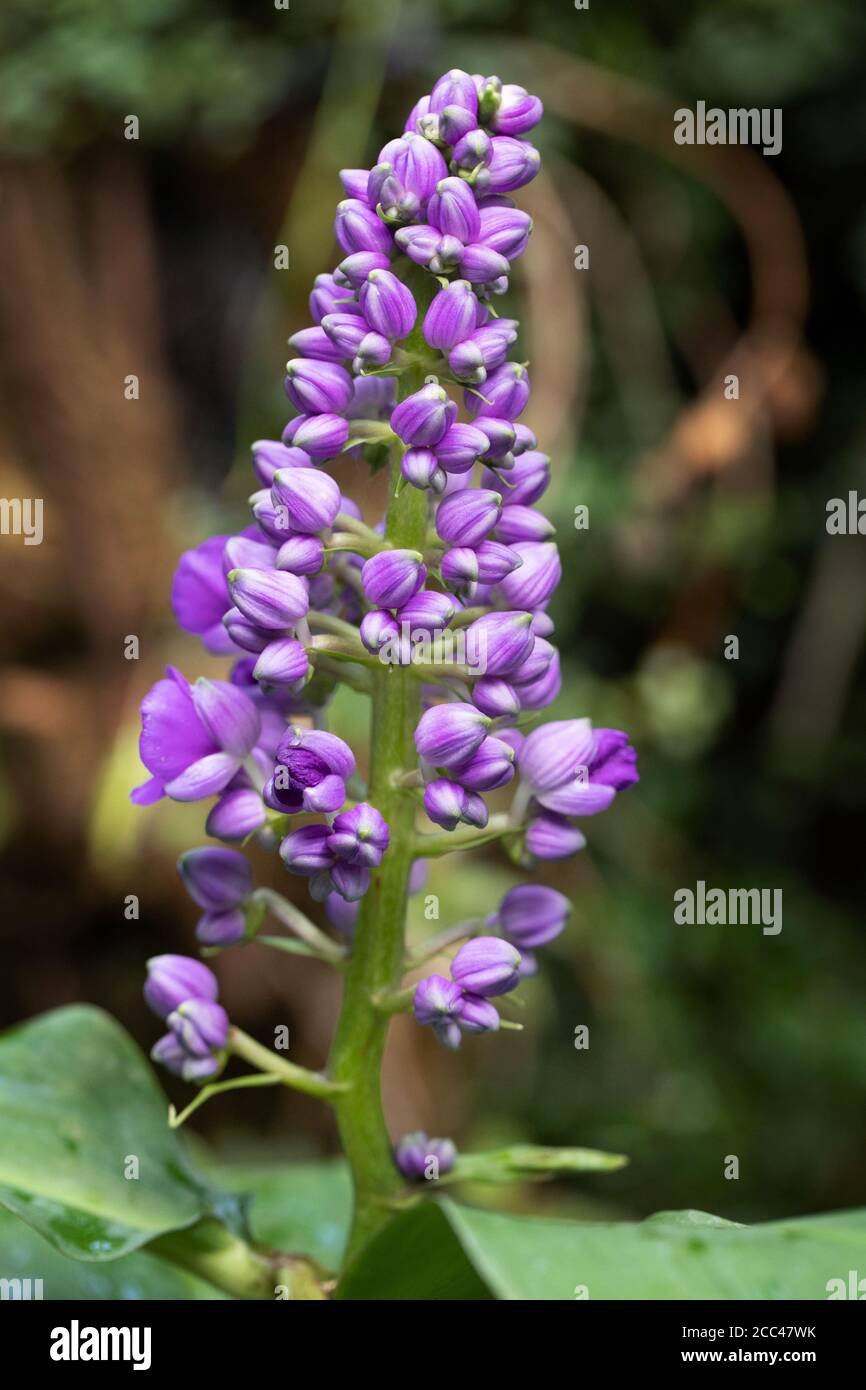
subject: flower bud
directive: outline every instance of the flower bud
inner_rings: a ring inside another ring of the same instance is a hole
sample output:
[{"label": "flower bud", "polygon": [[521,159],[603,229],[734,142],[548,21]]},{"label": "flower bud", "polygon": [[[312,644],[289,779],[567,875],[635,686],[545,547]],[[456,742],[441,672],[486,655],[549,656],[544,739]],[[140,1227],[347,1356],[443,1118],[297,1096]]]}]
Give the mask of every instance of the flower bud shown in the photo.
[{"label": "flower bud", "polygon": [[506,674],[518,668],[531,652],[536,640],[531,628],[532,615],[522,610],[488,613],[475,620],[467,629],[467,645],[472,644],[472,649],[478,652],[484,664],[484,673],[492,676]]},{"label": "flower bud", "polygon": [[476,550],[470,547],[454,547],[445,552],[441,561],[440,570],[443,583],[456,591],[462,591],[466,586],[475,584],[479,577],[479,564]]},{"label": "flower bud", "polygon": [[476,417],[494,417],[514,421],[527,405],[530,393],[530,385],[527,370],[518,363],[508,362],[498,367],[486,380],[483,400],[478,393],[468,391],[464,393],[466,407],[470,414]]},{"label": "flower bud", "polygon": [[472,939],[459,949],[451,964],[452,979],[467,993],[487,998],[499,996],[513,990],[519,982],[520,953],[510,943],[494,936],[480,936]]},{"label": "flower bud", "polygon": [[317,325],[321,323],[322,318],[327,314],[337,312],[352,312],[360,314],[360,307],[347,302],[347,289],[338,283],[331,274],[321,274],[316,277],[313,290],[309,298],[309,306],[312,317]]},{"label": "flower bud", "polygon": [[458,702],[433,706],[423,713],[415,731],[415,741],[417,752],[435,767],[450,767],[464,761],[474,753],[483,740],[490,720],[472,705]]},{"label": "flower bud", "polygon": [[359,298],[364,316],[371,329],[392,341],[404,338],[411,332],[417,318],[417,306],[410,290],[389,271],[375,270],[370,272],[365,283],[361,286]]},{"label": "flower bud", "polygon": [[400,634],[400,627],[398,621],[386,610],[374,610],[366,614],[361,622],[359,631],[361,640],[368,651],[375,655],[388,643],[393,643],[399,640]]},{"label": "flower bud", "polygon": [[208,847],[185,852],[178,860],[178,869],[186,889],[196,904],[206,911],[221,911],[235,907],[247,897],[252,889],[252,870],[246,858],[235,850],[213,847]]},{"label": "flower bud", "polygon": [[300,642],[290,638],[281,638],[270,643],[259,656],[253,671],[254,679],[267,685],[293,685],[307,677],[309,670],[309,662],[305,648]]},{"label": "flower bud", "polygon": [[406,190],[415,194],[422,204],[427,202],[439,181],[447,176],[447,168],[444,158],[434,145],[420,135],[409,132],[400,137],[387,143],[380,152],[378,162],[390,164],[397,179]]},{"label": "flower bud", "polygon": [[544,861],[556,861],[569,858],[587,846],[585,836],[563,816],[550,812],[545,812],[534,817],[528,824],[525,839],[526,850],[533,858]]},{"label": "flower bud", "polygon": [[549,600],[561,578],[561,564],[558,549],[553,542],[534,543],[526,542],[515,545],[513,549],[521,558],[523,562],[521,566],[503,579],[497,588],[505,601],[517,608],[534,609],[543,607]]},{"label": "flower bud", "polygon": [[392,550],[380,552],[366,561],[360,574],[365,595],[370,603],[378,608],[398,608],[407,602],[425,582],[426,572],[422,557],[418,552],[406,550]]},{"label": "flower bud", "polygon": [[430,119],[436,121],[438,138],[443,143],[451,146],[455,145],[472,131],[477,129],[477,119],[474,113],[466,108],[453,104],[445,107],[437,113],[431,115]]},{"label": "flower bud", "polygon": [[286,447],[288,440],[281,442],[266,440],[258,440],[252,446],[252,460],[255,473],[263,488],[270,488],[275,471],[281,468],[298,467],[309,467],[312,461],[310,453],[301,447]]},{"label": "flower bud", "polygon": [[401,472],[406,481],[417,488],[424,489],[431,487],[435,476],[440,469],[436,454],[427,448],[410,448],[405,452],[401,461]]},{"label": "flower bud", "polygon": [[555,939],[563,930],[571,910],[571,904],[564,895],[549,887],[524,882],[505,894],[496,913],[496,925],[503,935],[519,949],[534,949]]},{"label": "flower bud", "polygon": [[484,676],[475,683],[472,694],[473,702],[482,712],[492,718],[505,717],[513,717],[520,713],[521,705],[515,689],[502,677]]},{"label": "flower bud", "polygon": [[312,414],[339,414],[345,409],[352,397],[352,379],[342,366],[332,363],[296,358],[287,363],[285,389],[288,397],[300,412]]},{"label": "flower bud", "polygon": [[495,526],[502,506],[501,499],[493,491],[481,489],[467,489],[444,498],[438,507],[436,517],[436,531],[448,545],[474,546],[484,539]]},{"label": "flower bud", "polygon": [[485,455],[489,447],[489,441],[485,432],[471,425],[458,422],[451,425],[436,446],[436,457],[441,467],[449,474],[467,473],[478,459]]},{"label": "flower bud", "polygon": [[281,547],[276,556],[276,568],[300,576],[306,576],[316,574],[321,570],[324,562],[324,543],[318,536],[298,534],[289,538]]},{"label": "flower bud", "polygon": [[386,366],[392,356],[392,345],[389,339],[378,333],[370,332],[365,335],[352,362],[353,371],[360,373]]},{"label": "flower bud", "polygon": [[220,1062],[218,1058],[209,1054],[199,1057],[189,1054],[173,1031],[158,1040],[151,1050],[150,1056],[153,1061],[165,1066],[167,1070],[188,1082],[197,1082],[206,1080],[220,1069]]},{"label": "flower bud", "polygon": [[430,346],[447,351],[473,333],[476,327],[478,301],[467,280],[457,280],[438,293],[431,302],[423,322],[423,331],[425,339]]},{"label": "flower bud", "polygon": [[309,604],[308,591],[303,579],[281,570],[235,569],[228,576],[229,587],[234,604],[249,622],[261,628],[280,630],[291,626],[308,612]]},{"label": "flower bud", "polygon": [[[352,290],[358,291],[365,281],[370,272],[377,269],[388,269],[390,262],[389,257],[379,252],[369,251],[358,251],[342,260],[333,275],[337,283],[345,286],[344,294]],[[352,312],[352,303],[337,306],[348,312]]]},{"label": "flower bud", "polygon": [[469,245],[466,245],[459,261],[461,274],[469,281],[474,284],[490,285],[504,280],[506,285],[500,289],[502,293],[507,287],[507,277],[510,263],[498,252],[479,243]]},{"label": "flower bud", "polygon": [[350,810],[336,816],[332,825],[332,833],[328,842],[328,847],[338,859],[369,868],[377,866],[388,848],[390,837],[388,825],[376,808],[367,803],[360,803]]},{"label": "flower bud", "polygon": [[[505,466],[503,461],[508,456],[514,442],[516,426],[507,420],[492,416],[488,417],[480,416],[474,423],[474,427],[486,436],[488,443],[488,449],[484,461],[496,462],[499,467]],[[507,490],[495,474],[486,472],[482,480],[483,485],[505,494]]]},{"label": "flower bud", "polygon": [[433,1179],[445,1175],[453,1169],[457,1154],[456,1147],[450,1139],[428,1138],[424,1132],[417,1131],[402,1138],[396,1146],[394,1155],[396,1165],[403,1176],[412,1181],[418,1181],[432,1175]]},{"label": "flower bud", "polygon": [[164,1019],[187,999],[200,998],[213,1001],[218,997],[218,982],[212,971],[197,959],[183,956],[167,954],[150,958],[147,963],[148,976],[144,988],[144,997],[147,1004],[156,1015]]},{"label": "flower bud", "polygon": [[513,136],[524,135],[542,120],[543,106],[539,98],[528,94],[524,87],[514,84],[503,84],[501,91],[498,108],[489,121],[490,128],[498,135]]},{"label": "flower bud", "polygon": [[488,186],[490,191],[496,193],[511,192],[529,183],[539,171],[541,160],[538,151],[528,142],[505,135],[498,135],[493,137],[491,157],[487,167],[490,176]]},{"label": "flower bud", "polygon": [[392,248],[390,233],[373,210],[359,200],[350,198],[342,201],[337,205],[334,230],[338,243],[347,254],[369,251],[389,255]]},{"label": "flower bud", "polygon": [[492,142],[490,136],[483,129],[475,128],[463,135],[454,145],[451,158],[452,170],[470,173],[480,166],[487,166],[492,156]]},{"label": "flower bud", "polygon": [[484,540],[475,549],[480,583],[487,585],[494,584],[520,566],[522,562],[520,556],[508,546],[496,541]]},{"label": "flower bud", "polygon": [[459,1027],[465,1032],[474,1034],[498,1030],[500,1023],[499,1015],[495,1007],[486,999],[476,994],[466,993],[461,1000],[455,1015]]},{"label": "flower bud", "polygon": [[[505,506],[530,506],[539,500],[550,483],[550,461],[548,456],[534,449],[520,454],[510,471],[507,486],[493,474],[485,473],[481,484],[500,492]],[[490,420],[480,419],[476,422],[479,429],[484,429]]]},{"label": "flower bud", "polygon": [[453,777],[468,791],[479,792],[498,789],[511,781],[514,775],[515,753],[508,743],[495,737],[486,737],[476,751],[468,760],[451,769]]},{"label": "flower bud", "polygon": [[298,331],[289,337],[288,345],[297,357],[339,364],[346,355],[331,338],[322,326],[317,326]]},{"label": "flower bud", "polygon": [[236,908],[218,912],[207,912],[198,921],[195,932],[196,939],[202,946],[225,947],[243,940],[246,935],[246,917],[242,910]]},{"label": "flower bud", "polygon": [[251,788],[240,787],[222,793],[208,815],[205,827],[207,834],[215,838],[231,841],[243,841],[265,824],[265,814],[260,794]]},{"label": "flower bud", "polygon": [[439,975],[434,974],[421,980],[416,987],[413,1004],[414,1012],[417,1021],[422,1024],[435,1024],[443,1020],[453,1017],[460,1003],[463,993],[459,985]]},{"label": "flower bud", "polygon": [[205,998],[198,997],[185,1000],[167,1017],[168,1026],[188,1053],[196,1057],[203,1057],[226,1046],[228,1038],[229,1020],[225,1010],[217,1003]]},{"label": "flower bud", "polygon": [[446,628],[457,610],[454,603],[449,595],[431,590],[418,590],[405,604],[401,605],[397,614],[397,621],[401,624],[408,624],[410,631],[418,630],[426,632],[432,632]]},{"label": "flower bud", "polygon": [[310,470],[290,470],[280,470],[275,474],[272,489],[272,499],[275,506],[281,506],[285,509],[290,527],[294,530],[313,535],[332,526],[340,509],[341,501],[340,489],[334,479],[327,473]]},{"label": "flower bud", "polygon": [[269,644],[273,637],[273,632],[253,624],[234,606],[223,616],[223,623],[229,637],[236,646],[249,653],[258,654]]},{"label": "flower bud", "polygon": [[517,544],[523,542],[539,542],[547,540],[554,534],[555,528],[545,514],[529,507],[515,504],[504,506],[496,528],[498,538],[507,544]]},{"label": "flower bud", "polygon": [[391,416],[391,429],[408,445],[432,447],[438,443],[454,421],[457,413],[457,407],[442,387],[431,384],[412,394],[395,408]]},{"label": "flower bud", "polygon": [[465,245],[476,240],[480,232],[480,216],[472,190],[464,180],[452,176],[439,181],[426,209],[428,223],[437,228],[442,235],[453,236]]},{"label": "flower bud", "polygon": [[479,213],[480,229],[477,239],[478,243],[504,257],[510,262],[521,256],[526,249],[532,229],[532,219],[521,209],[493,206],[482,208]]},{"label": "flower bud", "polygon": [[362,169],[344,169],[339,171],[339,177],[345,191],[347,198],[358,200],[364,203],[369,203],[367,196],[367,190],[370,171]]},{"label": "flower bud", "polygon": [[363,315],[340,313],[327,314],[322,321],[322,330],[331,342],[338,350],[338,360],[350,359],[356,354],[361,343],[369,331],[367,320]]},{"label": "flower bud", "polygon": [[292,832],[282,840],[279,852],[281,859],[290,872],[304,876],[310,876],[322,870],[331,868],[335,861],[335,857],[329,847],[330,825],[306,825]]},{"label": "flower bud", "polygon": [[438,778],[426,784],[423,797],[425,811],[431,821],[449,831],[453,830],[463,821],[466,804],[466,794],[461,785],[444,778]]},{"label": "flower bud", "polygon": [[462,70],[454,68],[438,79],[431,93],[429,110],[437,114],[452,105],[461,107],[476,115],[478,107],[478,96],[472,77]]}]

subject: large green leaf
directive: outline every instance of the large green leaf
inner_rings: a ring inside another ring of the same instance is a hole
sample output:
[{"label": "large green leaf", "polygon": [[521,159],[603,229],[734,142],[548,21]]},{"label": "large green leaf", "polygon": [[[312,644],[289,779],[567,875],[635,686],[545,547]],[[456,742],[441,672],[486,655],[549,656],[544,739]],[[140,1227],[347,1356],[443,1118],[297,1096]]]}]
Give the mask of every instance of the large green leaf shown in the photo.
[{"label": "large green leaf", "polygon": [[190,1226],[210,1211],[233,1223],[237,1220],[237,1204],[222,1198],[193,1170],[180,1137],[167,1127],[166,1102],[147,1060],[122,1028],[102,1010],[74,1005],[39,1017],[0,1036],[0,1203],[34,1227],[67,1255],[93,1261],[114,1259],[167,1232]]},{"label": "large green leaf", "polygon": [[327,1269],[337,1270],[340,1264],[351,1214],[351,1192],[348,1171],[344,1163],[335,1160],[316,1163],[216,1166],[214,1178],[226,1189],[252,1198],[248,1216],[255,1239],[282,1251],[309,1255]]},{"label": "large green leaf", "polygon": [[[15,1292],[23,1296],[26,1292],[32,1298],[40,1294],[44,1300],[84,1300],[93,1301],[162,1300],[178,1301],[222,1299],[226,1296],[209,1284],[143,1250],[109,1261],[96,1262],[67,1258],[30,1226],[8,1212],[0,1210],[0,1275],[7,1280],[31,1280],[29,1290],[25,1284]],[[41,1289],[36,1287],[35,1280],[41,1280]]]},{"label": "large green leaf", "polygon": [[826,1299],[828,1280],[843,1277],[866,1258],[866,1210],[744,1227],[698,1212],[661,1213],[641,1223],[580,1223],[504,1215],[443,1200],[423,1203],[394,1219],[350,1267],[340,1285],[338,1296],[344,1299],[446,1299],[493,1298],[510,1300],[635,1299]]}]

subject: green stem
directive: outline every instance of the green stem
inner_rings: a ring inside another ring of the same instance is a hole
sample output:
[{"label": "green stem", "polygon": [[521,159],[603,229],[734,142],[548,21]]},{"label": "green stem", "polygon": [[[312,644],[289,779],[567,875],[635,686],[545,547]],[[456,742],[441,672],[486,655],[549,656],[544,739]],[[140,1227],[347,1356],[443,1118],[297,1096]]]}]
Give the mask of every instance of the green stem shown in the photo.
[{"label": "green stem", "polygon": [[292,1088],[317,1097],[335,1102],[349,1083],[330,1080],[323,1074],[306,1069],[290,1062],[256,1041],[237,1027],[232,1027],[229,1032],[228,1050],[244,1060],[261,1072],[268,1073]]},{"label": "green stem", "polygon": [[[352,1088],[335,1103],[339,1130],[353,1179],[354,1210],[346,1257],[349,1261],[389,1218],[388,1204],[404,1185],[392,1159],[392,1147],[383,1114],[380,1091],[380,1073],[389,1019],[377,1009],[374,998],[398,986],[402,975],[408,879],[413,859],[415,803],[394,785],[394,774],[416,763],[414,732],[421,712],[420,684],[408,670],[380,665],[373,673],[373,711],[369,797],[390,827],[390,844],[361,904],[345,984],[343,1004],[330,1060],[329,1074]],[[400,489],[399,449],[392,450],[386,541],[396,548],[421,551],[427,527],[427,494],[414,488]],[[417,366],[404,374],[401,395],[409,395],[423,386],[423,371]],[[419,322],[424,310],[419,304]]]}]

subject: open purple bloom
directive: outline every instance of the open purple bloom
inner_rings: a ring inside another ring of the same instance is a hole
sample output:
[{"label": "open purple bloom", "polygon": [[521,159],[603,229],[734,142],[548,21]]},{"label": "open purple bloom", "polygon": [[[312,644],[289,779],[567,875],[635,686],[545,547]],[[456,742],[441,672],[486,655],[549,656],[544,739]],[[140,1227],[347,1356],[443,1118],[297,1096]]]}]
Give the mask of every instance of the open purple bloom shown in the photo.
[{"label": "open purple bloom", "polygon": [[222,617],[229,605],[228,589],[222,563],[222,552],[228,537],[217,535],[182,555],[173,579],[171,594],[171,603],[177,622],[185,631],[198,635],[207,651],[215,655],[224,655],[234,651],[234,645],[222,622]]},{"label": "open purple bloom", "polygon": [[332,832],[327,845],[338,859],[369,868],[377,866],[388,847],[390,839],[389,828],[378,810],[368,803],[360,803],[350,810],[337,815],[332,824]]},{"label": "open purple bloom", "polygon": [[337,812],[346,800],[345,782],[355,770],[354,756],[346,743],[336,736],[323,731],[291,728],[277,749],[274,771],[263,792],[265,802],[275,810],[290,814],[302,811],[315,812]]}]

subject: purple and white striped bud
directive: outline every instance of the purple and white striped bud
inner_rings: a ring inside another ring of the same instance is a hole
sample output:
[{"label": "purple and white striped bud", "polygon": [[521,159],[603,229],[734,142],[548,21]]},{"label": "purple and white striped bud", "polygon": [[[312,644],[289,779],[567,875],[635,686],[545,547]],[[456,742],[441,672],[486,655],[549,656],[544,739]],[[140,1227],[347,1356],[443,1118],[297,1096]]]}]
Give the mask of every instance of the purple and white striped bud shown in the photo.
[{"label": "purple and white striped bud", "polygon": [[301,576],[315,575],[322,569],[324,561],[324,543],[318,536],[312,535],[296,534],[285,541],[276,555],[276,568]]},{"label": "purple and white striped bud", "polygon": [[165,1020],[186,1052],[194,1057],[204,1057],[225,1047],[228,1040],[229,1021],[227,1013],[219,1004],[211,1000],[200,998],[186,999]]},{"label": "purple and white striped bud", "polygon": [[485,432],[471,425],[458,422],[451,425],[436,446],[436,456],[441,467],[449,474],[456,474],[468,472],[479,458],[486,455],[489,447],[489,441]]},{"label": "purple and white striped bud", "polygon": [[507,362],[496,369],[486,380],[483,398],[476,392],[464,392],[465,405],[469,413],[478,418],[492,417],[514,421],[524,409],[529,399],[530,385],[526,369],[519,363]]},{"label": "purple and white striped bud", "polygon": [[342,452],[348,439],[349,431],[348,422],[341,416],[330,412],[317,415],[307,415],[296,417],[284,431],[284,441],[288,442],[287,435],[297,447],[298,451],[304,451],[313,459],[322,460],[334,458]]},{"label": "purple and white striped bud", "polygon": [[288,338],[288,345],[298,357],[312,359],[339,364],[346,356],[329,336],[322,326],[317,326],[298,331]]},{"label": "purple and white striped bud", "polygon": [[415,743],[418,753],[435,767],[451,767],[463,762],[473,754],[484,739],[490,720],[472,705],[460,702],[436,705],[423,713],[415,730]]},{"label": "purple and white striped bud", "polygon": [[[430,267],[438,252],[441,236],[437,229],[425,224],[401,228],[396,232],[395,241],[400,250],[416,264],[425,267]],[[461,251],[463,245],[456,243]]]},{"label": "purple and white striped bud", "polygon": [[166,954],[150,958],[147,962],[148,975],[144,988],[144,998],[149,1007],[158,1017],[165,1019],[185,1001],[194,998],[215,1001],[218,995],[218,982],[212,971],[201,962],[193,958],[179,955]]},{"label": "purple and white striped bud", "polygon": [[511,943],[494,936],[479,936],[468,941],[456,954],[451,964],[451,977],[465,992],[487,998],[494,997],[510,992],[519,982],[520,954]]},{"label": "purple and white striped bud", "polygon": [[451,351],[448,359],[451,370],[457,378],[479,384],[486,379],[488,372],[504,362],[509,348],[517,338],[515,320],[500,319],[475,330],[471,336],[458,343]]},{"label": "purple and white striped bud", "polygon": [[514,424],[515,440],[513,447],[513,452],[516,457],[530,450],[536,450],[538,441],[535,433],[524,423],[518,422]]},{"label": "purple and white striped bud", "polygon": [[368,332],[361,342],[352,363],[353,372],[359,373],[386,366],[390,359],[392,354],[392,342],[380,333]]},{"label": "purple and white striped bud", "polygon": [[521,256],[526,249],[532,229],[532,221],[528,214],[519,209],[495,206],[481,208],[479,215],[480,229],[477,241],[482,245],[506,258],[509,262]]},{"label": "purple and white striped bud", "polygon": [[442,471],[439,467],[437,456],[431,449],[418,447],[406,450],[401,461],[401,472],[406,481],[420,489],[425,489],[434,486],[434,479],[437,473]]},{"label": "purple and white striped bud", "polygon": [[443,351],[448,351],[476,330],[478,301],[467,280],[457,280],[438,293],[431,302],[423,322],[423,334],[428,344]]},{"label": "purple and white striped bud", "polygon": [[270,488],[275,471],[281,468],[298,467],[309,467],[311,463],[311,454],[300,446],[286,447],[288,440],[281,442],[266,440],[258,440],[252,446],[252,459],[254,471],[263,488]]},{"label": "purple and white striped bud", "polygon": [[459,985],[439,975],[434,974],[419,981],[414,994],[413,1009],[417,1021],[424,1025],[434,1025],[449,1018],[453,1018],[458,1008],[464,992]]},{"label": "purple and white striped bud", "polygon": [[397,225],[417,220],[421,211],[421,202],[417,195],[405,188],[389,165],[379,165],[371,173],[370,184],[373,184],[373,176],[377,175],[375,183],[377,193],[376,208],[377,214],[387,225]]},{"label": "purple and white striped bud", "polygon": [[369,868],[377,867],[390,843],[390,832],[387,824],[376,808],[367,803],[360,803],[351,809],[336,816],[332,825],[332,833],[327,845],[338,859]]},{"label": "purple and white striped bud", "polygon": [[253,624],[236,608],[231,608],[224,616],[222,621],[228,635],[236,646],[249,653],[258,654],[266,647],[273,638],[273,632]]},{"label": "purple and white striped bud", "polygon": [[348,314],[340,312],[327,315],[323,318],[321,328],[335,347],[339,350],[339,360],[351,359],[356,354],[361,343],[369,331],[369,326],[364,316],[356,314]]},{"label": "purple and white striped bud", "polygon": [[230,571],[228,582],[233,602],[247,620],[257,627],[276,630],[288,628],[305,615],[309,608],[309,597],[306,583],[296,575],[279,570],[243,569]]},{"label": "purple and white striped bud", "polygon": [[498,1030],[500,1023],[499,1015],[495,1007],[486,999],[476,994],[465,993],[454,1015],[458,1024],[462,1031],[472,1034],[476,1034]]},{"label": "purple and white striped bud", "polygon": [[457,405],[450,400],[446,392],[442,387],[430,384],[411,395],[394,409],[391,416],[391,428],[406,444],[434,448],[454,422],[457,412]]},{"label": "purple and white striped bud", "polygon": [[306,414],[340,414],[348,405],[352,397],[352,378],[339,364],[296,358],[287,362],[285,386],[287,396],[299,411]]},{"label": "purple and white striped bud", "polygon": [[404,189],[416,195],[422,204],[427,202],[439,181],[447,176],[447,166],[441,153],[433,144],[417,133],[407,132],[402,136],[387,143],[380,152],[378,164],[390,164],[394,174]]},{"label": "purple and white striped bud", "polygon": [[545,514],[532,508],[516,504],[504,506],[497,525],[496,533],[499,539],[508,545],[526,542],[542,542],[550,539],[555,531],[555,527]]},{"label": "purple and white striped bud", "polygon": [[[493,474],[486,472],[482,479],[482,485],[500,492],[505,506],[530,506],[539,500],[549,485],[551,476],[549,456],[531,449],[516,458],[509,474],[507,486]],[[490,422],[480,418],[476,423],[481,430]]]},{"label": "purple and white striped bud", "polygon": [[523,561],[521,566],[503,579],[497,587],[504,600],[516,608],[535,609],[544,608],[561,579],[561,564],[558,549],[554,542],[539,543],[528,542],[516,544],[513,548]]},{"label": "purple and white striped bud", "polygon": [[509,264],[505,257],[490,248],[479,243],[467,244],[459,260],[461,274],[473,284],[492,285],[504,280],[505,284],[496,292],[504,292],[507,287],[507,278]]},{"label": "purple and white striped bud", "polygon": [[337,241],[347,255],[368,251],[389,255],[392,248],[391,235],[374,211],[360,200],[350,198],[339,203],[336,212],[334,229]]},{"label": "purple and white striped bud", "polygon": [[150,1059],[163,1066],[171,1073],[180,1077],[187,1082],[202,1082],[219,1071],[220,1063],[218,1058],[209,1054],[202,1057],[193,1056],[183,1046],[174,1032],[169,1032],[159,1039],[150,1050]]},{"label": "purple and white striped bud", "polygon": [[387,644],[394,644],[400,640],[400,624],[387,610],[373,610],[365,615],[361,622],[359,632],[362,643],[368,651],[375,655]]},{"label": "purple and white striped bud", "polygon": [[475,585],[479,578],[479,564],[476,550],[470,547],[454,547],[444,553],[440,566],[442,582],[454,591],[462,591],[469,586]]},{"label": "purple and white striped bud", "polygon": [[539,98],[531,95],[521,86],[514,84],[503,84],[501,91],[499,105],[489,122],[491,128],[497,135],[516,136],[523,135],[536,126],[543,116],[543,105]]},{"label": "purple and white striped bud", "polygon": [[[467,108],[452,104],[445,107],[437,113],[431,113],[427,120],[436,123],[436,131],[438,140],[446,145],[454,146],[470,132],[477,128],[477,117]],[[426,138],[432,138],[425,129]]]},{"label": "purple and white striped bud", "polygon": [[335,857],[328,846],[331,831],[329,825],[315,825],[304,826],[292,832],[283,839],[280,845],[279,854],[286,868],[292,873],[303,876],[311,876],[324,870],[330,869],[335,863]]},{"label": "purple and white striped bud", "polygon": [[215,838],[228,841],[244,841],[263,826],[266,818],[260,794],[251,788],[239,787],[222,793],[210,811],[205,824],[206,833]]},{"label": "purple and white striped bud", "polygon": [[417,306],[411,291],[391,271],[375,270],[369,274],[366,281],[361,287],[359,297],[363,314],[371,329],[392,341],[404,338],[411,332],[417,318]]},{"label": "purple and white striped bud", "polygon": [[523,187],[535,177],[539,170],[541,162],[538,150],[528,142],[505,135],[498,135],[493,137],[491,157],[487,167],[489,178],[488,189],[494,193],[507,193]]},{"label": "purple and white striped bud", "polygon": [[460,784],[444,778],[439,778],[426,783],[423,800],[425,811],[430,820],[449,831],[454,830],[463,820],[466,807],[466,792]]},{"label": "purple and white striped bud", "polygon": [[492,76],[486,77],[478,76],[474,79],[478,96],[479,120],[485,124],[489,124],[495,115],[501,101],[502,89],[503,84],[498,76]]},{"label": "purple and white striped bud", "polygon": [[214,847],[207,847],[186,852],[178,858],[177,867],[187,892],[196,904],[206,912],[219,912],[238,906],[252,892],[252,872],[249,863],[244,856],[234,850]]},{"label": "purple and white striped bud", "polygon": [[478,168],[486,166],[492,157],[492,141],[487,132],[479,128],[474,128],[461,137],[454,145],[451,158],[451,169],[469,174]]},{"label": "purple and white striped bud", "polygon": [[520,713],[521,705],[515,689],[502,677],[485,676],[478,680],[473,687],[473,703],[484,713],[492,718],[505,717],[514,717]]},{"label": "purple and white striped bud", "polygon": [[484,674],[493,676],[507,674],[517,669],[532,651],[536,640],[531,628],[532,614],[521,610],[505,612],[493,612],[482,616],[471,623],[466,632],[467,644],[471,643],[472,649],[482,654]]},{"label": "purple and white striped bud", "polygon": [[[504,466],[503,462],[509,455],[515,439],[515,425],[510,421],[496,417],[479,416],[473,426],[484,434],[488,441],[488,449],[484,459],[485,463],[496,462],[500,467]],[[495,474],[485,473],[482,482],[483,486],[492,488],[504,494],[508,491]]]},{"label": "purple and white striped bud", "polygon": [[[367,251],[359,251],[348,256],[341,261],[334,273],[335,282],[345,286],[344,295],[353,290],[358,291],[371,271],[378,269],[388,269],[390,262],[389,257],[379,252]],[[351,313],[352,305],[348,303],[340,307]]]},{"label": "purple and white striped bud", "polygon": [[309,534],[314,534],[332,526],[341,506],[341,495],[337,482],[328,474],[316,470],[280,470],[275,474],[272,487],[272,499],[275,507],[282,507],[285,511],[289,526],[293,530]]},{"label": "purple and white striped bud", "polygon": [[281,638],[270,643],[260,654],[253,670],[254,679],[266,685],[293,685],[306,679],[309,673],[309,661],[304,647],[300,642],[289,638]]},{"label": "purple and white striped bud", "polygon": [[442,235],[453,236],[465,245],[476,241],[480,233],[480,214],[472,191],[464,180],[454,177],[449,177],[440,181],[429,201],[427,209],[427,221],[438,229]]},{"label": "purple and white striped bud", "polygon": [[481,745],[469,759],[451,769],[453,777],[468,791],[477,792],[494,790],[503,786],[513,779],[515,768],[515,752],[508,743],[493,736],[484,739]]},{"label": "purple and white striped bud", "polygon": [[392,550],[380,552],[366,561],[360,574],[366,599],[377,608],[399,608],[408,601],[426,581],[426,568],[423,563],[423,557],[419,552],[407,550]]},{"label": "purple and white striped bud", "polygon": [[486,540],[477,545],[475,551],[479,582],[489,585],[497,583],[504,577],[520,566],[522,562],[520,556],[508,546],[496,541]]},{"label": "purple and white striped bud", "polygon": [[438,534],[447,544],[459,546],[476,546],[495,528],[502,506],[501,498],[491,490],[468,488],[443,499],[439,504],[436,516],[436,529]]},{"label": "purple and white striped bud", "polygon": [[369,203],[367,196],[367,189],[370,171],[362,169],[344,169],[339,171],[339,177],[347,198]]},{"label": "purple and white striped bud", "polygon": [[478,105],[478,95],[472,77],[462,70],[454,68],[438,79],[431,93],[429,110],[437,114],[450,106],[458,106],[470,111],[473,115],[477,115]]},{"label": "purple and white striped bud", "polygon": [[504,936],[519,949],[535,949],[552,941],[563,931],[571,911],[571,903],[562,893],[542,885],[523,883],[508,891],[500,902],[494,923]]},{"label": "purple and white striped bud", "polygon": [[349,312],[360,313],[360,307],[346,301],[352,297],[347,295],[346,288],[335,280],[333,274],[321,274],[316,277],[313,290],[309,298],[310,313],[316,324],[320,324],[323,317],[328,314],[338,312]]},{"label": "purple and white striped bud", "polygon": [[566,817],[548,811],[533,817],[528,824],[525,837],[525,848],[534,859],[545,861],[557,861],[569,858],[586,847],[586,838]]},{"label": "purple and white striped bud", "polygon": [[445,628],[454,616],[456,607],[449,595],[431,590],[420,590],[398,609],[397,619],[400,624],[407,623],[411,631],[418,630],[426,632],[438,631]]},{"label": "purple and white striped bud", "polygon": [[463,243],[457,238],[449,234],[442,234],[436,244],[435,251],[428,264],[428,268],[436,275],[447,274],[453,269],[460,265],[464,250]]},{"label": "purple and white striped bud", "polygon": [[403,1137],[396,1146],[394,1153],[395,1163],[402,1175],[411,1181],[432,1180],[445,1175],[453,1169],[457,1155],[456,1147],[450,1139],[430,1138],[422,1131],[417,1131]]}]

